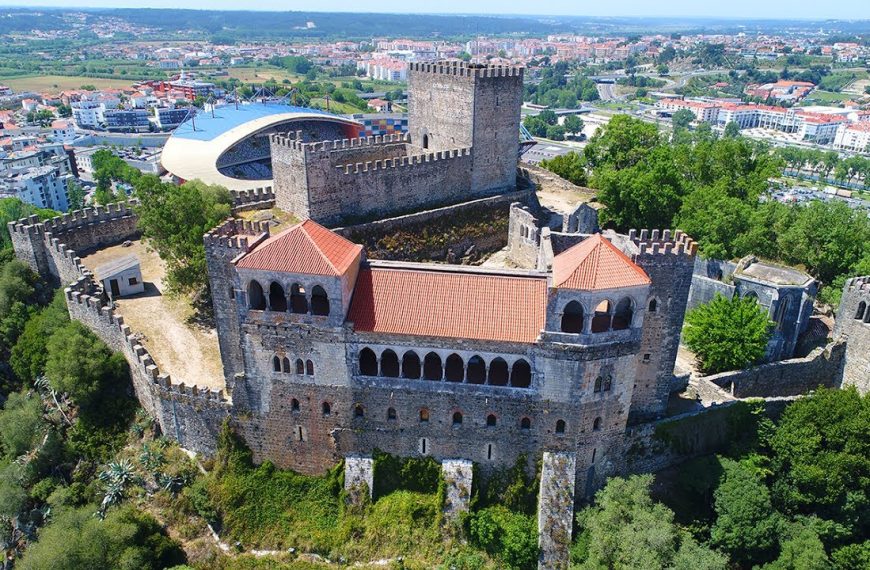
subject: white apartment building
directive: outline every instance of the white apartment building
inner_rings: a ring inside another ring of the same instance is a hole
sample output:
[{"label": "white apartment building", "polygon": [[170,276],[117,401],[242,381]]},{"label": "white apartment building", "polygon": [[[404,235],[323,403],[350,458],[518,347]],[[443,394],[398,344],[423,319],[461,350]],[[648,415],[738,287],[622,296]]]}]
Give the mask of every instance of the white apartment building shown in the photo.
[{"label": "white apartment building", "polygon": [[846,124],[841,124],[837,130],[834,140],[833,145],[835,149],[856,152],[870,152],[870,121],[861,121],[856,123]]}]

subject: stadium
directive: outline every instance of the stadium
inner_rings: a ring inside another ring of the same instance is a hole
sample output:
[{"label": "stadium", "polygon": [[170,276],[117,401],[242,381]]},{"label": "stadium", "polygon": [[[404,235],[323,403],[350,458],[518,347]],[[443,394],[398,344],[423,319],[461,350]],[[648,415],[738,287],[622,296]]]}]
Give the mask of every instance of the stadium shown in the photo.
[{"label": "stadium", "polygon": [[210,184],[219,184],[231,190],[242,190],[273,185],[269,137],[273,133],[302,132],[303,140],[310,141],[352,138],[359,136],[363,128],[362,124],[351,119],[315,109],[293,106],[277,102],[257,102],[216,107],[212,110],[202,111],[179,126],[165,144],[162,155],[162,164],[167,171],[181,181],[199,179]]}]

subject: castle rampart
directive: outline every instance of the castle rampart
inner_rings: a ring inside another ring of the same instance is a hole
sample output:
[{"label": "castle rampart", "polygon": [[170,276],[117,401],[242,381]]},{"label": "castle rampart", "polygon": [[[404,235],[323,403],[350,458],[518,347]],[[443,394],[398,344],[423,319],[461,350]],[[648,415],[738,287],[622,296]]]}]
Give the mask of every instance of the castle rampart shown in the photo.
[{"label": "castle rampart", "polygon": [[842,297],[836,320],[834,338],[845,340],[847,345],[842,373],[842,386],[855,385],[862,394],[870,392],[870,324],[870,275],[848,279],[845,284]]}]

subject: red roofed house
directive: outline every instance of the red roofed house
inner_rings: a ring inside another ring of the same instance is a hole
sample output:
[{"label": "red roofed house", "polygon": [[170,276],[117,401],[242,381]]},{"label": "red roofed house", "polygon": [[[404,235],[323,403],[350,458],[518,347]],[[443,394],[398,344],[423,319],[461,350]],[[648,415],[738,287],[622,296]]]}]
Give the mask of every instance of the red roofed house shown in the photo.
[{"label": "red roofed house", "polygon": [[[307,473],[321,473],[342,458],[379,449],[398,455],[431,455],[437,458],[468,458],[487,468],[513,465],[522,454],[531,461],[546,449],[580,449],[577,476],[585,479],[593,462],[618,458],[626,424],[664,414],[694,262],[694,244],[682,233],[566,234],[551,242],[543,236],[538,270],[495,269],[457,265],[366,260],[363,247],[309,219],[272,236],[266,224],[230,220],[205,237],[208,267],[225,377],[233,379],[233,407],[247,410],[271,427],[265,434],[240,421],[240,427],[257,460],[265,459]],[[598,485],[608,471],[592,476]]]}]

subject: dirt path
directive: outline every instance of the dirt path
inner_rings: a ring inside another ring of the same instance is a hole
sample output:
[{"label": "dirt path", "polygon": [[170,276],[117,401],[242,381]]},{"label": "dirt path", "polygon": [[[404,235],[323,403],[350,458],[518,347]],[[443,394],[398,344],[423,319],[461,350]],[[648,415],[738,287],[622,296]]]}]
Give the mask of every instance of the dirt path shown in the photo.
[{"label": "dirt path", "polygon": [[182,383],[217,389],[225,388],[219,353],[217,335],[215,329],[206,329],[187,322],[194,313],[187,298],[164,295],[165,267],[157,254],[150,251],[137,239],[130,247],[114,246],[96,252],[83,258],[85,265],[93,271],[96,267],[111,260],[133,254],[139,258],[145,287],[144,293],[121,299],[116,302],[117,309],[133,332],[142,335],[142,344],[146,347],[162,373],[170,374],[174,383]]}]

